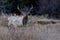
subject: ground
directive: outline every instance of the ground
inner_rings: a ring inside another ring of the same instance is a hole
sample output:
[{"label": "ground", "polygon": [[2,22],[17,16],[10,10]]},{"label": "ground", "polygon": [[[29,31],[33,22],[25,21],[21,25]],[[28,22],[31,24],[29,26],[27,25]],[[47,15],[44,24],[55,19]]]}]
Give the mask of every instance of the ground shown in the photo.
[{"label": "ground", "polygon": [[[6,18],[4,19],[3,17],[2,18],[0,17],[0,40],[60,40],[60,23],[55,23],[56,24],[48,23],[48,24],[41,24],[40,22],[38,22],[40,20],[41,20],[40,17],[37,17],[37,16],[31,16],[29,17],[29,21],[31,19],[32,21],[30,21],[30,23],[27,24],[26,26],[18,27],[16,29],[13,29],[13,26],[10,28],[7,26],[7,19]],[[38,21],[37,20],[38,20]],[[46,21],[47,21],[47,20]]]}]

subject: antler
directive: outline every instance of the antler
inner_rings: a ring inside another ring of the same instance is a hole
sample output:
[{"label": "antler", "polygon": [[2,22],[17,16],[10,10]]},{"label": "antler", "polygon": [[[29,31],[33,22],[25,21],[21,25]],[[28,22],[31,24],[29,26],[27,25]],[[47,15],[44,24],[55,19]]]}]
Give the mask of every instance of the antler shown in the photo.
[{"label": "antler", "polygon": [[33,8],[33,4],[28,12],[28,15],[30,13]]},{"label": "antler", "polygon": [[18,5],[17,8],[22,14],[22,9],[21,11]]},{"label": "antler", "polygon": [[23,15],[28,15],[31,11],[33,8],[33,4],[29,10],[29,8],[25,6],[25,7],[20,9],[18,5],[17,8]]}]

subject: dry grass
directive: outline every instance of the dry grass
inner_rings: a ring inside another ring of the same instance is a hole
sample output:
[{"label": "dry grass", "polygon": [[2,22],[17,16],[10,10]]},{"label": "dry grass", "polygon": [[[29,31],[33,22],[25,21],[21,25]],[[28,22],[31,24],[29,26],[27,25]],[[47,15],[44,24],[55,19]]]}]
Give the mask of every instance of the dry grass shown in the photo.
[{"label": "dry grass", "polygon": [[[32,17],[29,17],[30,22],[25,26],[21,27],[17,27],[15,30],[11,25],[11,30],[7,25],[8,22],[6,18],[4,20],[3,16],[1,19],[0,17],[0,40],[60,40],[60,24],[59,23],[55,24],[50,24],[52,23],[48,24],[44,24],[46,23],[42,24],[36,21],[40,19],[35,16]],[[35,18],[35,19],[34,20],[34,18]]]}]

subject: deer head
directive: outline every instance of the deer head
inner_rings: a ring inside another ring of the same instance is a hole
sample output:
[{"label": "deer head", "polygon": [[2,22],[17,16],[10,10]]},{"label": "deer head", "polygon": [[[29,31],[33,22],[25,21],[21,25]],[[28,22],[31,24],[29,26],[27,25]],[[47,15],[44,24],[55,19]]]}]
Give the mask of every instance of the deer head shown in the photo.
[{"label": "deer head", "polygon": [[31,11],[33,9],[33,5],[32,4],[31,8],[29,8],[25,6],[23,7],[25,8],[19,8],[19,6],[17,6],[17,9],[24,15],[28,15]]},{"label": "deer head", "polygon": [[29,8],[25,6],[23,7],[25,8],[19,8],[19,6],[17,6],[17,8],[23,15],[23,25],[26,25],[28,20],[28,15],[31,11],[33,8],[33,6],[32,6]]}]

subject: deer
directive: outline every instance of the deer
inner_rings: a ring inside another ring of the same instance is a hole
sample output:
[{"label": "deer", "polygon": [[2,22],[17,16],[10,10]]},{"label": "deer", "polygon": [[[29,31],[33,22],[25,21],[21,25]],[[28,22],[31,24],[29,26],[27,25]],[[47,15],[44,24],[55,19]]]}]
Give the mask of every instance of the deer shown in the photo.
[{"label": "deer", "polygon": [[31,11],[33,8],[33,7],[32,5],[30,9],[27,7],[22,8],[20,9],[18,5],[17,8],[23,15],[20,16],[16,15],[12,16],[12,15],[8,17],[8,26],[10,26],[12,24],[14,27],[15,28],[18,26],[23,26],[27,24],[28,20],[28,15]]}]

